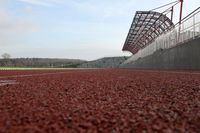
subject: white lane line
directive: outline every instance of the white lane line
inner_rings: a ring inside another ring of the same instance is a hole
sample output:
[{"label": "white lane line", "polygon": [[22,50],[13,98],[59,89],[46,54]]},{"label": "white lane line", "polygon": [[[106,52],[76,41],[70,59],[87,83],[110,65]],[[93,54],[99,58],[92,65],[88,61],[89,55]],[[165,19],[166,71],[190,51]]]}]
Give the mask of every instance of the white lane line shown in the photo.
[{"label": "white lane line", "polygon": [[[65,72],[60,72],[48,73],[34,74],[19,75],[4,76],[1,76],[0,79],[11,78],[17,78],[28,77],[41,76],[52,75],[61,74],[72,73],[75,71],[69,71]],[[200,75],[200,72],[182,72],[168,71],[151,70],[132,70],[135,71],[143,72],[152,73],[161,73],[176,74],[181,74],[196,75]],[[78,71],[81,72],[89,72],[87,71]]]},{"label": "white lane line", "polygon": [[15,81],[17,80],[0,80],[0,86],[11,85],[17,84],[19,83]]},{"label": "white lane line", "polygon": [[[79,72],[83,73],[84,72],[89,72],[87,71],[79,70],[81,71],[71,71],[61,72],[47,73],[33,74],[19,75],[4,76],[0,76],[0,79],[9,78],[17,78],[28,77],[41,76],[51,75],[62,74],[71,73],[75,72]],[[92,68],[91,70],[93,70]]]},{"label": "white lane line", "polygon": [[179,71],[181,72],[173,71],[164,71],[160,70],[162,71],[156,70],[135,70],[133,71],[146,72],[152,73],[150,72],[155,73],[162,73],[175,74],[183,74],[196,75],[200,75],[200,72],[187,72]]},{"label": "white lane line", "polygon": [[1,76],[0,79],[7,78],[13,78],[24,77],[28,77],[41,76],[52,75],[59,74],[70,73],[68,72],[58,72],[54,73],[47,73],[35,74],[31,74],[21,75],[17,75],[5,76]]}]

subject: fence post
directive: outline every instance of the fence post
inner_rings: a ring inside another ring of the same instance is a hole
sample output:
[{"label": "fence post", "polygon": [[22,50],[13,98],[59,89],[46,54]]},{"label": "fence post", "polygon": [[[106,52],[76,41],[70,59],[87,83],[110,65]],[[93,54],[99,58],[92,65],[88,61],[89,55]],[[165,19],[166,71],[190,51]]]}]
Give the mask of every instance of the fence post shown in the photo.
[{"label": "fence post", "polygon": [[182,24],[182,31],[181,40],[181,44],[184,40],[184,21]]},{"label": "fence post", "polygon": [[195,38],[195,14],[193,17],[193,38]]},{"label": "fence post", "polygon": [[198,35],[200,36],[200,22],[199,25],[199,31]]}]

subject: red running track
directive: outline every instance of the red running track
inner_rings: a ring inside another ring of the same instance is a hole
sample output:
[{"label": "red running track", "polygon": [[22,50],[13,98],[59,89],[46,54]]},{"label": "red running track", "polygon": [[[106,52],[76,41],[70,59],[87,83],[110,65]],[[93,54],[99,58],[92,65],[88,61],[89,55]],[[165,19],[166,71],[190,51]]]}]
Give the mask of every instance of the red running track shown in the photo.
[{"label": "red running track", "polygon": [[170,71],[152,71],[125,69],[98,69],[94,70],[68,70],[52,71],[48,70],[38,71],[0,71],[0,81],[5,80],[12,80],[17,83],[0,86],[0,133],[8,132],[11,133],[46,133],[69,132],[86,132],[93,133],[98,132],[115,133],[122,132],[126,133],[130,132],[137,133],[186,133],[200,133],[200,72]]}]

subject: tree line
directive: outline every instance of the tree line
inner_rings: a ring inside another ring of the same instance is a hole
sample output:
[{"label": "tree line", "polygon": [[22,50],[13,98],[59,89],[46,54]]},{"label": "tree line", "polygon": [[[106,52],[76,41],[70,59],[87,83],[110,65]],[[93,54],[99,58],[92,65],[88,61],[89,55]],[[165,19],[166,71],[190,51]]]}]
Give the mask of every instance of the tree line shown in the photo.
[{"label": "tree line", "polygon": [[79,66],[81,64],[85,62],[85,61],[77,59],[60,59],[40,58],[11,58],[10,54],[5,53],[3,54],[2,55],[0,61],[0,67],[27,67],[38,68],[36,67],[45,68],[75,68]]}]

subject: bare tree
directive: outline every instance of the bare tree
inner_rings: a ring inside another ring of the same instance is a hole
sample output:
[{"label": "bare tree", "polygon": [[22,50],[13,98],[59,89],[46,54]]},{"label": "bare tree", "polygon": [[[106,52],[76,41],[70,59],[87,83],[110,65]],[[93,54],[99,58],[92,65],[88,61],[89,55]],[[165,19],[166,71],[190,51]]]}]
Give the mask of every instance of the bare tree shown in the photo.
[{"label": "bare tree", "polygon": [[1,55],[3,59],[8,59],[12,56],[10,54],[6,53],[5,53]]}]

